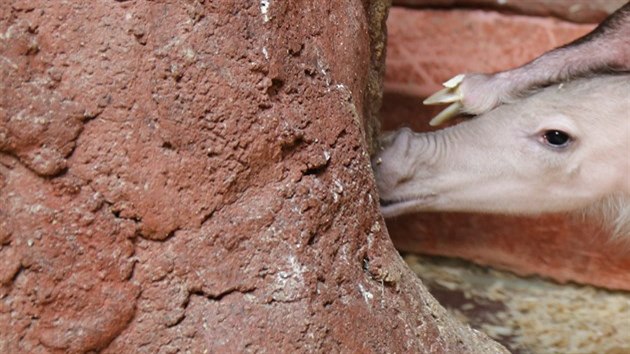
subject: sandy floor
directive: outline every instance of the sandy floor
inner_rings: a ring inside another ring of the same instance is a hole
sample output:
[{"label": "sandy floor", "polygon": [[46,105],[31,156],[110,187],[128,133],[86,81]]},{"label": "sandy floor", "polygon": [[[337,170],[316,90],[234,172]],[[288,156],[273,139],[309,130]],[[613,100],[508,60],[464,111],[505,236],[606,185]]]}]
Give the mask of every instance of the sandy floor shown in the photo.
[{"label": "sandy floor", "polygon": [[407,255],[404,259],[430,289],[434,296],[450,311],[463,321],[484,332],[502,343],[515,354],[630,354],[630,293],[608,291],[591,287],[571,284],[560,285],[537,277],[523,278],[507,273],[479,267],[466,262],[448,259]]}]

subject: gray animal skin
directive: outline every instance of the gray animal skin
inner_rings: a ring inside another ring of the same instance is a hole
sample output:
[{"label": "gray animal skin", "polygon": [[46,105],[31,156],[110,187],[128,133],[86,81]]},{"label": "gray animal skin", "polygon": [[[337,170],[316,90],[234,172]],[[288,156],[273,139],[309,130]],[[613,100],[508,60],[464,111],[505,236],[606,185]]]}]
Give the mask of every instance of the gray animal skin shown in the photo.
[{"label": "gray animal skin", "polygon": [[617,235],[630,237],[630,74],[585,78],[547,87],[523,99],[502,105],[463,123],[435,132],[417,134],[406,128],[382,137],[382,150],[373,158],[373,166],[382,204],[382,213],[387,217],[418,211],[465,211],[518,214],[531,214],[579,210],[598,215]]}]

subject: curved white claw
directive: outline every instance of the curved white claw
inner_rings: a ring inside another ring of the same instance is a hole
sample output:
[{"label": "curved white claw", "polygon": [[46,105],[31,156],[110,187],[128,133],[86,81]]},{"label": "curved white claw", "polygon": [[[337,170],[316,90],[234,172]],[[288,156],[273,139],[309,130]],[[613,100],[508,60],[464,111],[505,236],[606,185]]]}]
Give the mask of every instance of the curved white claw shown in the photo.
[{"label": "curved white claw", "polygon": [[450,105],[445,109],[440,112],[439,114],[432,118],[428,125],[432,126],[438,126],[446,122],[452,118],[460,114],[463,107],[462,103],[456,102]]},{"label": "curved white claw", "polygon": [[465,78],[465,74],[459,74],[454,77],[450,79],[443,83],[443,86],[449,88],[455,88],[459,86],[464,79]]},{"label": "curved white claw", "polygon": [[443,83],[444,89],[440,90],[423,101],[423,104],[428,105],[435,105],[452,103],[445,109],[441,112],[428,123],[432,126],[437,126],[460,114],[463,106],[462,101],[463,97],[460,89],[460,85],[466,75],[462,74],[459,74]]}]

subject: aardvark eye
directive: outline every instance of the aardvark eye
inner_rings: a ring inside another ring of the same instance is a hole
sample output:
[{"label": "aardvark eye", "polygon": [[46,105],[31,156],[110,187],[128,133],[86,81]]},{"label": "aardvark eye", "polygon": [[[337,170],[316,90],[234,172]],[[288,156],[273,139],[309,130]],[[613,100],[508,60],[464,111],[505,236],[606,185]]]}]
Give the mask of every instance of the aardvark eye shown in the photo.
[{"label": "aardvark eye", "polygon": [[558,130],[548,130],[543,133],[543,138],[545,142],[549,145],[553,147],[563,147],[567,145],[572,139],[570,135],[562,131]]}]

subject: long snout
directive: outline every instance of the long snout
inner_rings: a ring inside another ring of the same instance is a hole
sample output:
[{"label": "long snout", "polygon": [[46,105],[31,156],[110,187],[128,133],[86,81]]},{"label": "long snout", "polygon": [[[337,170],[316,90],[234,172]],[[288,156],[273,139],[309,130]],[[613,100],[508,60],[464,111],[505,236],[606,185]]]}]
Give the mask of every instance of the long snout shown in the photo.
[{"label": "long snout", "polygon": [[436,161],[437,150],[436,135],[429,133],[415,133],[406,127],[397,131],[383,134],[380,141],[381,149],[372,160],[376,182],[379,190],[382,214],[386,217],[390,217],[418,210],[429,208],[437,195],[429,189],[429,179],[433,174],[433,161]]}]

